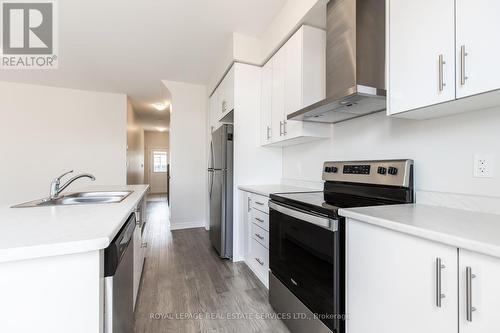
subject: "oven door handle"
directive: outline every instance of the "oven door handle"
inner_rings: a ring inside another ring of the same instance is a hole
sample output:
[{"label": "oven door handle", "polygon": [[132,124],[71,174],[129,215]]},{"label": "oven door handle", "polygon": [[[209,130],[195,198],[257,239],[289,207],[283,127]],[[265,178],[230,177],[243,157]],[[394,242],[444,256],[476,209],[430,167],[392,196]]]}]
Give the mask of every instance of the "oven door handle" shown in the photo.
[{"label": "oven door handle", "polygon": [[269,208],[277,211],[281,213],[303,221],[325,228],[332,231],[338,231],[338,220],[331,219],[327,217],[312,214],[308,212],[292,207],[280,204],[276,204],[275,202],[269,201]]}]

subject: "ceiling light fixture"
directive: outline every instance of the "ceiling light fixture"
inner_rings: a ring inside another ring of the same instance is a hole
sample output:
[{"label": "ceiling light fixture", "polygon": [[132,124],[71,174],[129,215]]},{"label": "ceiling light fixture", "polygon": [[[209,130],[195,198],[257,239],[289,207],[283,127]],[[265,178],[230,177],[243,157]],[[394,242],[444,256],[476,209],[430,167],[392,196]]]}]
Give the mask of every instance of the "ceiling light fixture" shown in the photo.
[{"label": "ceiling light fixture", "polygon": [[152,104],[154,108],[158,110],[159,111],[163,111],[168,108],[169,105],[166,103],[155,103],[153,104]]}]

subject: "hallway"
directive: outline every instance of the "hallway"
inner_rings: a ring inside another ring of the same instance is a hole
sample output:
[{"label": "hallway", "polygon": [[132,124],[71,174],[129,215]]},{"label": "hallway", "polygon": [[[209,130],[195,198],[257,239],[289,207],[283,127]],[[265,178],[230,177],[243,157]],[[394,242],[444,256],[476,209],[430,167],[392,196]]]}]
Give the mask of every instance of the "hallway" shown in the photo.
[{"label": "hallway", "polygon": [[193,332],[234,333],[258,332],[279,333],[288,331],[282,322],[274,318],[274,313],[267,300],[267,291],[243,262],[235,263],[220,260],[212,249],[208,237],[208,232],[202,228],[181,230],[169,232],[168,203],[155,197],[152,202],[148,200],[147,209],[147,231],[148,247],[142,284],[135,312],[136,326],[136,333],[164,333],[168,332],[189,333]]}]

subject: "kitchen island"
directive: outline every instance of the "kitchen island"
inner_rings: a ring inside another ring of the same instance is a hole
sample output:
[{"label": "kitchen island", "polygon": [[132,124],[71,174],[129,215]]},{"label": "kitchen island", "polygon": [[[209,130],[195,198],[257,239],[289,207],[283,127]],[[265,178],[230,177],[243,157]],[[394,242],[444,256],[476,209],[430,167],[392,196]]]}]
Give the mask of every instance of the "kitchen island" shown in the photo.
[{"label": "kitchen island", "polygon": [[118,233],[131,214],[137,210],[148,189],[148,185],[133,185],[131,186],[93,187],[85,190],[96,191],[127,190],[133,192],[120,203],[24,208],[0,207],[0,216],[0,293],[2,297],[0,304],[0,332],[92,333],[103,332],[104,304],[104,251]]}]

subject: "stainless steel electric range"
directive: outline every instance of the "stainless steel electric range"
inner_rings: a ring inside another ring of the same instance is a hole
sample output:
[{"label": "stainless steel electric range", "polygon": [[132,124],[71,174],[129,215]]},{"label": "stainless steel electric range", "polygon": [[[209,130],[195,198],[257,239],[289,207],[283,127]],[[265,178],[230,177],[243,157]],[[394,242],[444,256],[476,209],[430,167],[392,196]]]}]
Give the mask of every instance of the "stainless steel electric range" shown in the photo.
[{"label": "stainless steel electric range", "polygon": [[271,195],[270,206],[270,259],[269,300],[276,312],[286,314],[283,318],[290,330],[295,333],[345,332],[345,283],[345,236],[345,219],[338,215],[339,208],[414,203],[413,178],[413,160],[384,160],[375,161],[325,162],[323,172],[324,188],[323,192],[292,193]]}]

